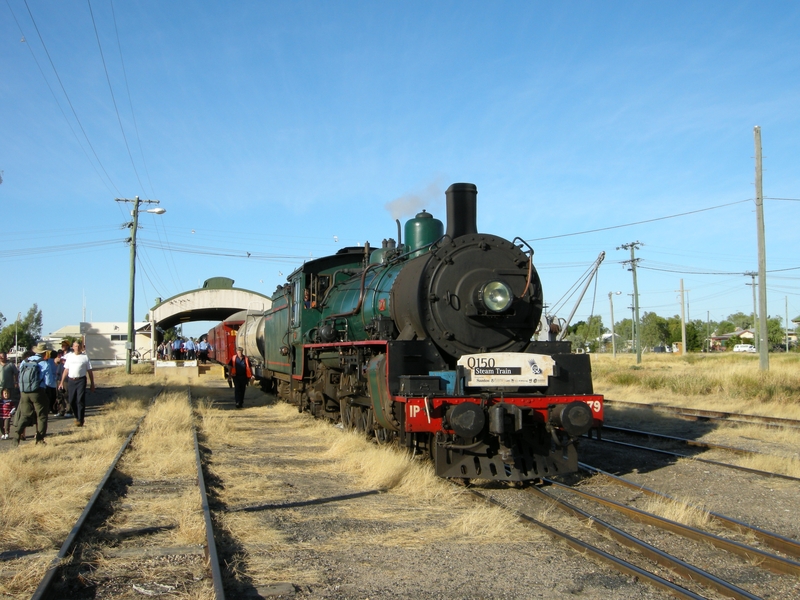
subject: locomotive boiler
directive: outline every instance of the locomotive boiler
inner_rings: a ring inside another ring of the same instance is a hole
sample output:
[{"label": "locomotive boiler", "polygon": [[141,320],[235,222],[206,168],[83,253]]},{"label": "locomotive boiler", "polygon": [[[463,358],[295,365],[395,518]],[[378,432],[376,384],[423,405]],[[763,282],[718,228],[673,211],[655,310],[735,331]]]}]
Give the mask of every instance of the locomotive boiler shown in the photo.
[{"label": "locomotive boiler", "polygon": [[477,187],[470,183],[456,183],[446,190],[447,227],[425,210],[406,223],[404,244],[385,239],[380,248],[347,246],[335,254],[307,262],[288,277],[288,282],[276,291],[270,311],[243,314],[237,336],[264,388],[316,416],[341,421],[344,427],[374,435],[380,443],[393,440],[432,456],[437,474],[443,477],[527,481],[577,470],[577,438],[602,424],[603,398],[593,393],[589,356],[571,353],[570,342],[532,341],[543,310],[542,286],[533,263],[533,249],[519,237],[511,241],[477,230]]}]

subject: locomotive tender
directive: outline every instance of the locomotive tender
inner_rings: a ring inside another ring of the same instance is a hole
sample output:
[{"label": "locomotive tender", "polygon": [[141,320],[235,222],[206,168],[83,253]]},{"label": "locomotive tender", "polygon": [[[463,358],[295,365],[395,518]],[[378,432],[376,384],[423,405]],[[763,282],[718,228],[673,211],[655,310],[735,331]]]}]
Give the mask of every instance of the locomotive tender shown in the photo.
[{"label": "locomotive tender", "polygon": [[414,450],[431,454],[439,477],[527,481],[577,470],[576,438],[602,425],[603,397],[593,393],[589,355],[571,353],[570,342],[531,341],[542,315],[543,295],[530,246],[518,237],[512,241],[476,231],[477,187],[471,183],[456,183],[447,189],[447,229],[425,210],[405,224],[405,245],[385,240],[380,249],[346,247],[335,254],[306,262],[275,292],[271,309],[262,313],[239,312],[226,321],[238,325],[236,344],[243,347],[263,388],[317,416],[341,422],[345,428],[365,432],[383,442],[394,439]]}]

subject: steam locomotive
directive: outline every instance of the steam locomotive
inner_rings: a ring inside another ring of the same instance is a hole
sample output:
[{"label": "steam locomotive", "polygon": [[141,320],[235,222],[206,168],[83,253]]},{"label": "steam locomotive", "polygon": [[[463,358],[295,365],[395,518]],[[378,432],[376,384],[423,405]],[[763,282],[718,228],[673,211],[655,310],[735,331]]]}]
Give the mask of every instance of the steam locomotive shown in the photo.
[{"label": "steam locomotive", "polygon": [[384,240],[380,248],[345,247],[333,255],[309,261],[292,273],[274,295],[271,309],[257,314],[245,311],[231,316],[208,335],[224,344],[242,346],[263,388],[313,414],[376,437],[379,442],[394,440],[418,452],[430,453],[438,476],[450,478],[529,481],[577,470],[576,438],[602,425],[603,396],[593,394],[590,359],[586,354],[572,354],[569,342],[533,339],[542,316],[543,296],[530,245],[520,238],[510,240],[477,231],[477,187],[470,183],[455,183],[446,190],[447,227],[425,210],[405,224],[405,241]]}]

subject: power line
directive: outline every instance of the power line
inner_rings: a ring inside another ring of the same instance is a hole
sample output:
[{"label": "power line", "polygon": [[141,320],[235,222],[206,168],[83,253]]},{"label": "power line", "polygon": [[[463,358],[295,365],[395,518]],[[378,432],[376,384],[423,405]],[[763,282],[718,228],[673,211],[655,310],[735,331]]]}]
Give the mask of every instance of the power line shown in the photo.
[{"label": "power line", "polygon": [[[170,251],[190,254],[212,256],[217,256],[239,258],[253,260],[280,261],[304,261],[309,259],[309,256],[288,255],[284,255],[226,249],[220,249],[217,251],[211,251],[205,247],[185,245],[173,245]],[[159,249],[163,247],[153,241],[155,240],[140,239],[136,242],[151,248]]]},{"label": "power line", "polygon": [[670,219],[726,207],[751,201],[753,199],[747,199],[729,203],[691,211],[645,220],[624,224],[571,233],[538,238],[532,238],[525,240],[528,242],[540,241],[574,236],[611,230]]},{"label": "power line", "polygon": [[53,246],[49,246],[30,248],[18,248],[0,251],[0,258],[6,258],[27,256],[51,253],[60,253],[117,244],[122,240],[116,239],[114,240],[105,240],[90,242],[84,242],[73,244],[61,244]]},{"label": "power line", "polygon": [[111,184],[117,191],[120,196],[121,194],[106,170],[89,139],[87,134],[67,93],[45,43],[42,37],[32,13],[27,0],[23,0],[38,36],[61,88],[66,98],[72,112],[95,158]]},{"label": "power line", "polygon": [[[656,271],[669,272],[690,275],[741,275],[746,273],[740,272],[707,272],[683,270],[668,269],[644,266],[638,268]],[[765,272],[772,273],[796,270],[800,270],[800,266],[788,268],[768,270]]]},{"label": "power line", "polygon": [[128,82],[121,45],[116,19],[113,0],[110,3],[120,59],[131,112],[141,156],[150,187],[152,195],[156,197],[143,151],[136,118],[132,103],[132,99]]},{"label": "power line", "polygon": [[90,0],[87,0],[90,14],[104,70],[118,121],[125,145],[129,157],[137,179],[143,192],[144,188],[137,170],[132,156],[119,112],[107,68],[97,28],[92,9]]},{"label": "power line", "polygon": [[19,30],[22,37],[21,41],[25,44],[35,62],[36,65],[64,119],[68,125],[78,145],[86,157],[88,161],[99,178],[110,192],[113,192],[109,184],[102,176],[98,170],[96,165],[92,161],[76,133],[74,128],[63,109],[38,60],[30,45],[26,40],[25,35],[15,14],[8,1],[5,1]]},{"label": "power line", "polygon": [[[140,134],[138,128],[138,124],[132,102],[132,97],[127,76],[115,12],[113,0],[110,2],[115,32],[122,70],[131,113],[141,157],[150,188],[154,197],[156,195],[145,156],[143,150]],[[166,243],[167,250],[162,250],[169,274],[176,289],[182,288],[177,266],[175,263],[174,255],[169,251],[170,247],[169,238],[165,228],[164,231],[164,236]],[[156,224],[155,231],[160,243],[162,243],[161,236],[159,229],[159,220],[156,220]],[[165,227],[161,222],[161,228]]]}]

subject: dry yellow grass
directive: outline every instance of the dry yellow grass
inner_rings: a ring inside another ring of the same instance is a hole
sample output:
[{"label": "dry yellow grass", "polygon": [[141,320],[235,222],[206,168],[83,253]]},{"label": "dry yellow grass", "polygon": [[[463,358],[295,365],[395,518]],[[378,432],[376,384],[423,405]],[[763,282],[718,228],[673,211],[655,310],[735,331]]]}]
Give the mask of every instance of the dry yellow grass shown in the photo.
[{"label": "dry yellow grass", "polygon": [[193,479],[196,475],[196,469],[192,433],[192,415],[186,392],[163,393],[150,410],[134,440],[133,451],[124,458],[121,467],[135,478],[154,479],[173,477],[183,477]]},{"label": "dry yellow grass", "polygon": [[15,560],[11,566],[18,573],[12,577],[0,577],[0,594],[18,595],[31,592],[30,586],[41,578],[49,561],[54,557],[125,438],[145,410],[145,398],[116,400],[99,416],[92,418],[90,427],[73,431],[67,436],[50,436],[45,447],[27,445],[11,451],[0,463],[0,531],[4,532],[0,540],[0,552],[12,550],[44,550],[45,554]]},{"label": "dry yellow grass", "polygon": [[761,455],[751,455],[744,457],[740,457],[735,460],[735,464],[748,468],[787,475],[794,477],[800,478],[800,460],[795,456],[778,456],[763,454]]},{"label": "dry yellow grass", "polygon": [[47,447],[27,445],[12,451],[7,460],[0,461],[0,529],[3,533],[0,550],[48,548],[56,547],[66,536],[80,512],[127,435],[144,411],[144,402],[124,399],[115,402],[112,408],[93,420],[91,426],[73,432],[68,436],[49,437]]},{"label": "dry yellow grass", "polygon": [[163,393],[149,411],[133,443],[132,449],[120,460],[119,471],[136,480],[165,480],[185,486],[185,490],[176,495],[170,495],[137,502],[134,513],[125,513],[123,519],[135,520],[139,514],[144,521],[161,518],[166,521],[176,521],[177,527],[170,533],[171,542],[177,545],[205,544],[205,528],[202,516],[199,493],[194,484],[197,475],[193,439],[192,410],[185,392]]},{"label": "dry yellow grass", "polygon": [[711,521],[708,511],[694,505],[688,501],[678,498],[672,499],[656,496],[648,496],[643,510],[655,514],[669,520],[684,524],[688,526],[707,530]]},{"label": "dry yellow grass", "polygon": [[690,354],[686,356],[653,354],[644,355],[641,365],[635,365],[635,356],[619,355],[615,361],[610,355],[600,354],[592,355],[595,391],[613,399],[658,404],[682,406],[796,419],[800,419],[800,354],[778,354],[770,356],[770,371],[760,372],[757,357],[728,353],[716,354]]},{"label": "dry yellow grass", "polygon": [[[229,512],[220,516],[220,524],[246,550],[236,555],[231,566],[247,577],[263,582],[288,581],[311,584],[324,580],[324,573],[307,568],[299,569],[289,558],[297,548],[313,549],[317,553],[338,552],[347,547],[361,548],[372,545],[376,547],[418,548],[437,543],[490,544],[497,541],[537,540],[538,534],[522,526],[507,512],[475,503],[462,496],[462,492],[434,475],[431,465],[411,457],[398,446],[379,446],[361,436],[299,414],[294,407],[284,404],[248,410],[245,418],[242,413],[216,410],[211,403],[204,402],[198,408],[206,442],[213,450],[212,473],[225,483],[218,491],[218,499],[232,507],[285,502],[292,483],[301,479],[319,477],[321,496],[332,473],[350,489],[366,491],[385,490],[382,494],[367,496],[358,500],[356,505],[345,503],[329,504],[342,515],[330,518],[353,520],[357,525],[353,531],[340,531],[329,537],[323,535],[309,541],[289,540],[284,530],[271,527],[258,512]],[[310,524],[319,517],[303,508],[281,508],[283,523]]]}]

